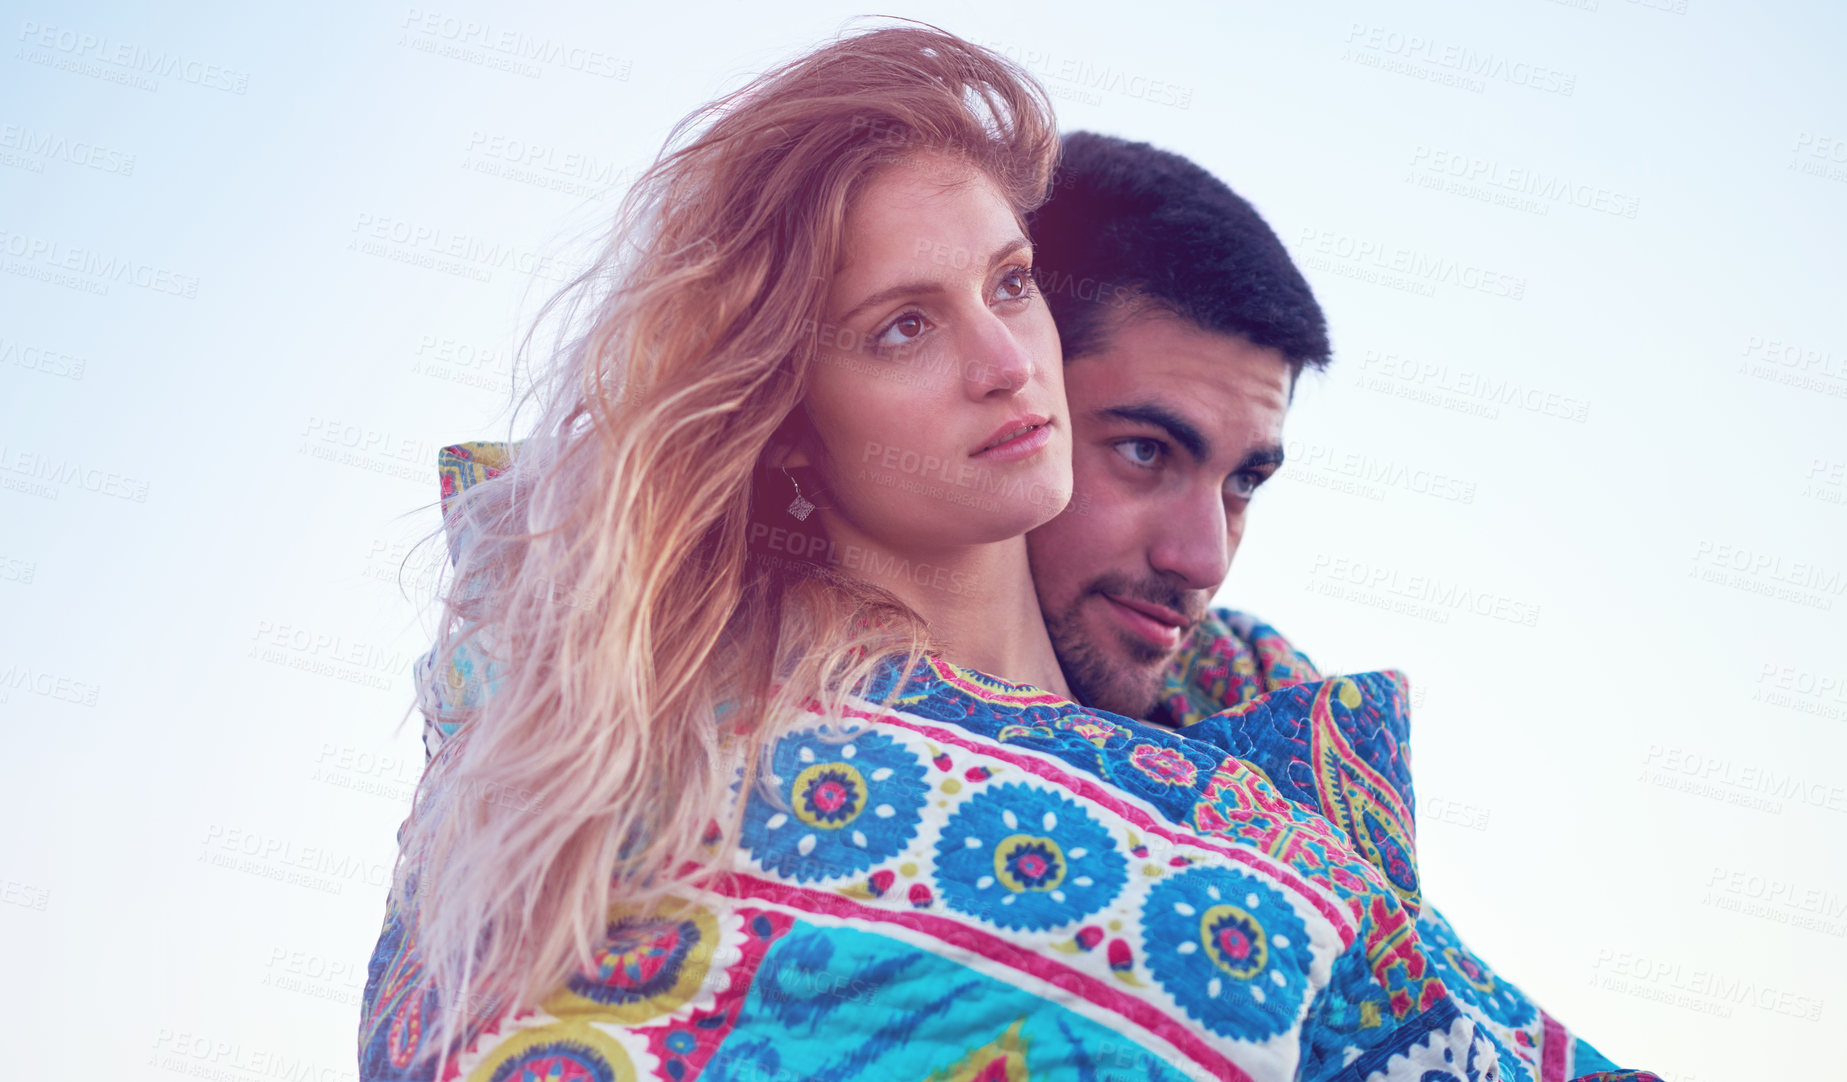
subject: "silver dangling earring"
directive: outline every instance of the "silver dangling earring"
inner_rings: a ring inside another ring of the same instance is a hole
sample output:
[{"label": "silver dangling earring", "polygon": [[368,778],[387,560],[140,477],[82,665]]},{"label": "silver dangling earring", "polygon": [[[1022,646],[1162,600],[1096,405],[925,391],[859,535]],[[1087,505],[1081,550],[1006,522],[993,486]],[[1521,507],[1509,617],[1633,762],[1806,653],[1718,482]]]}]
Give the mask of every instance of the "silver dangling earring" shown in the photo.
[{"label": "silver dangling earring", "polygon": [[799,521],[804,521],[815,510],[817,506],[802,495],[799,485],[785,467],[781,467],[782,471],[791,482],[795,492],[794,498],[787,508],[787,513]]}]

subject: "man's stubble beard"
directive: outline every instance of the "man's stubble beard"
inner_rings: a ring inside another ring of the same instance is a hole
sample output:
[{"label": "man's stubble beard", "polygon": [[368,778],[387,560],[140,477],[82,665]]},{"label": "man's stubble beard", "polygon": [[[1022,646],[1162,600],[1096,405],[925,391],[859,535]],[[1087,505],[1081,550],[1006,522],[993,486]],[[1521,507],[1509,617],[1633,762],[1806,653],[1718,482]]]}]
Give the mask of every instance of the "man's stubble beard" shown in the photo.
[{"label": "man's stubble beard", "polygon": [[1057,659],[1074,696],[1082,705],[1140,720],[1147,719],[1157,704],[1172,651],[1164,651],[1108,631],[1125,660],[1119,662],[1086,635],[1080,610],[1085,599],[1102,596],[1087,591],[1062,613],[1046,616],[1046,625]]}]

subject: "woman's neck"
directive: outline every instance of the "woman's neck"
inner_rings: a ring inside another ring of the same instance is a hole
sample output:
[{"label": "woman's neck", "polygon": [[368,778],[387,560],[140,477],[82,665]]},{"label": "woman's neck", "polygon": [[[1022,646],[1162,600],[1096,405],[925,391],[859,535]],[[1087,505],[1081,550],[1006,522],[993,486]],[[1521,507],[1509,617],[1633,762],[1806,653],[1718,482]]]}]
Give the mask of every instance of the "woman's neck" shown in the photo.
[{"label": "woman's neck", "polygon": [[1015,683],[1035,686],[1068,698],[1071,694],[1051,644],[1037,600],[1023,535],[998,542],[926,552],[900,551],[867,538],[836,520],[826,523],[832,541],[830,559],[836,566],[890,592],[922,617],[947,660]]}]

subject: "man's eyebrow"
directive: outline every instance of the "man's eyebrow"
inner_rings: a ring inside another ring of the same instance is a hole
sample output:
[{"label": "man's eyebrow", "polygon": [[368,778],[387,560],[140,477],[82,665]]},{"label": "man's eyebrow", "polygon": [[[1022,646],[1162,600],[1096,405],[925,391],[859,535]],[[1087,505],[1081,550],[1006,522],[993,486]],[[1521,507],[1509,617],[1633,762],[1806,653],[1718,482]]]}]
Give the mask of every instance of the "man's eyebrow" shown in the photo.
[{"label": "man's eyebrow", "polygon": [[1143,403],[1104,408],[1095,412],[1098,417],[1138,423],[1162,429],[1197,461],[1202,461],[1209,456],[1211,448],[1210,441],[1201,430],[1166,406],[1154,403]]},{"label": "man's eyebrow", "polygon": [[1279,443],[1253,449],[1247,453],[1238,466],[1240,471],[1267,466],[1279,467],[1284,463],[1285,457],[1284,449]]},{"label": "man's eyebrow", "polygon": [[[940,282],[927,280],[901,283],[879,291],[863,299],[839,318],[838,322],[847,323],[864,310],[878,306],[900,297],[911,295],[931,295],[941,291]],[[1023,235],[1017,235],[1006,241],[990,255],[986,265],[990,268],[1022,249],[1031,249],[1030,241]]]}]

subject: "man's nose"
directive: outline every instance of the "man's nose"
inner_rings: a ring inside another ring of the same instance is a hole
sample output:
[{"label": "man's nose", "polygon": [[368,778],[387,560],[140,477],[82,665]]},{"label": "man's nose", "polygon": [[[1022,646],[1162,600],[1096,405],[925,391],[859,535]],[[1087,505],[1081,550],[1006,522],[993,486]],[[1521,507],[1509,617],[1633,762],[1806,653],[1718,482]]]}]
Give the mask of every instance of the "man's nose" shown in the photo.
[{"label": "man's nose", "polygon": [[1233,544],[1221,495],[1214,491],[1210,497],[1194,495],[1156,509],[1149,527],[1152,532],[1149,561],[1153,570],[1179,578],[1187,589],[1215,591],[1228,574]]}]

